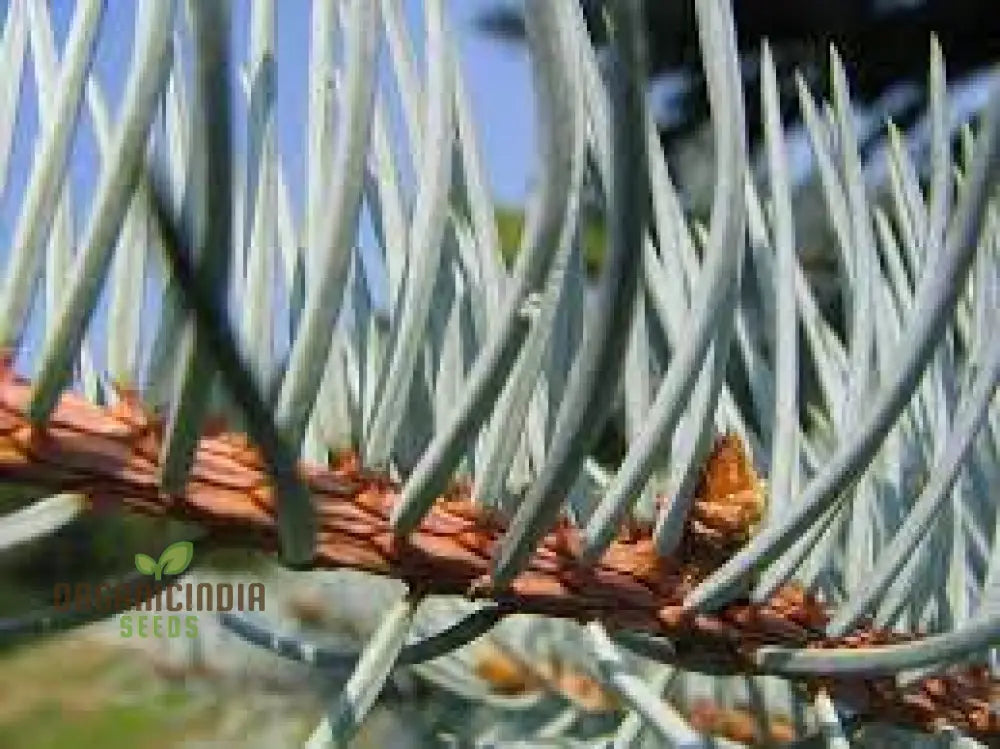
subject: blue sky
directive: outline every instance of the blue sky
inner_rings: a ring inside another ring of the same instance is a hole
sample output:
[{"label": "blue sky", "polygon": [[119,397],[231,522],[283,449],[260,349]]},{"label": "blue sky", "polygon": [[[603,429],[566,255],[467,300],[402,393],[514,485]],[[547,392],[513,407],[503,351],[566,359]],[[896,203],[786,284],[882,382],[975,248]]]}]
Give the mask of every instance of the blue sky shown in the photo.
[{"label": "blue sky", "polygon": [[[511,0],[455,0],[447,3],[450,23],[459,40],[467,91],[471,99],[489,179],[495,199],[504,205],[523,202],[534,161],[533,108],[526,51],[523,46],[498,41],[476,29],[474,21],[485,9]],[[282,0],[276,4],[277,130],[282,161],[296,207],[300,210],[305,181],[305,133],[311,0]],[[38,119],[37,100],[30,54],[25,64],[18,119],[6,188],[0,196],[0,260],[4,259],[32,163]],[[108,0],[93,69],[113,113],[120,102],[132,51],[135,0]],[[96,146],[85,106],[73,145],[71,176],[78,226],[85,218],[97,173]],[[961,121],[982,104],[987,90],[982,77],[953,92],[954,120]],[[245,63],[249,37],[249,0],[233,0],[233,47],[236,62]],[[812,168],[809,147],[801,133],[789,133],[792,167],[798,179],[805,179]],[[51,11],[57,48],[62,48],[76,2],[60,0],[47,3]],[[404,0],[418,54],[422,31],[422,1]],[[245,134],[245,108],[241,97],[235,110],[237,145],[241,148]],[[871,165],[874,182],[884,176],[884,158]],[[917,129],[913,145],[918,151],[926,138],[926,127]],[[394,96],[386,96],[391,115],[395,112],[399,134],[398,107]],[[859,125],[871,127],[872,113],[859,112]],[[388,54],[383,45],[381,61],[385,74],[389,75]],[[661,103],[662,85],[651,103]],[[6,16],[6,2],[0,2],[1,13]]]},{"label": "blue sky", "polygon": [[[490,186],[497,203],[518,204],[523,201],[534,159],[533,115],[527,55],[523,46],[495,40],[474,27],[478,14],[499,0],[463,0],[447,3],[449,22],[459,41],[466,88],[471,101]],[[301,218],[306,179],[306,136],[311,0],[282,0],[276,3],[276,119],[279,150],[295,209]],[[39,124],[38,99],[29,37],[6,185],[0,197],[0,268],[4,267],[33,161]],[[136,2],[132,0],[107,0],[91,71],[101,88],[114,122],[121,100],[132,55]],[[97,147],[87,106],[82,107],[72,146],[69,172],[77,239],[86,221],[99,173]],[[250,0],[233,0],[233,63],[245,65],[249,47]],[[50,11],[57,52],[60,56],[76,4],[69,0],[45,3]],[[421,0],[404,0],[419,64],[424,65],[421,48],[423,16]],[[30,356],[40,342],[39,292],[22,347],[22,356]],[[237,149],[245,148],[246,106],[241,94],[234,109],[235,140]],[[401,116],[393,87],[387,88],[385,97],[391,125],[402,138]],[[379,54],[384,79],[391,80],[391,63],[384,43]],[[104,338],[103,298],[93,325],[98,339]],[[370,228],[363,221],[360,239],[363,247],[373,244]],[[0,2],[0,17],[7,19],[7,3]],[[178,23],[185,3],[178,2]]]},{"label": "blue sky", "polygon": [[[523,45],[500,42],[475,28],[475,19],[488,7],[511,0],[454,0],[446,3],[450,24],[459,41],[466,88],[471,101],[490,186],[497,203],[512,205],[523,203],[534,164],[533,108],[527,54]],[[301,216],[305,181],[307,88],[311,0],[282,0],[276,3],[276,117],[280,153],[295,207]],[[38,103],[29,43],[7,183],[0,197],[0,269],[4,264],[32,165],[38,126]],[[136,1],[132,0],[107,0],[92,71],[103,91],[114,118],[121,99],[132,54]],[[95,141],[87,107],[83,107],[74,138],[70,174],[78,236],[86,217],[98,172]],[[988,90],[983,76],[953,90],[953,121],[961,121],[982,104]],[[242,66],[247,60],[250,0],[233,0],[233,60]],[[76,3],[71,0],[41,0],[51,11],[57,50],[62,48]],[[789,132],[792,168],[798,180],[806,179],[812,167],[811,151],[802,133]],[[404,0],[418,57],[422,65],[422,0]],[[236,142],[239,149],[245,140],[245,105],[240,95],[235,111]],[[397,102],[389,86],[385,99],[398,136],[403,137]],[[912,146],[918,151],[926,142],[926,125],[917,128]],[[882,118],[869,112],[858,112],[861,126],[878,124]],[[871,165],[870,175],[876,182],[884,173],[884,156]],[[385,75],[390,76],[388,54],[383,44],[380,60]],[[371,234],[362,227],[361,244],[371,245]],[[656,106],[665,91],[661,85],[651,101]],[[6,19],[6,3],[0,0],[1,14]]]},{"label": "blue sky", "polygon": [[[477,14],[497,0],[464,0],[448,4],[449,20],[460,41],[462,60],[491,186],[499,203],[522,202],[533,158],[533,118],[527,57],[523,47],[493,40],[473,26]],[[276,38],[277,101],[276,112],[280,152],[296,205],[300,210],[305,181],[305,141],[310,0],[283,0],[277,3]],[[0,198],[0,243],[6,249],[16,220],[32,160],[38,124],[37,98],[31,60],[26,58],[19,111],[7,186]],[[132,0],[109,0],[102,23],[93,69],[113,113],[121,99],[133,43],[135,4]],[[83,222],[96,175],[96,145],[85,106],[73,147],[71,176],[77,217]],[[238,62],[245,62],[249,37],[249,1],[239,0],[233,3],[233,48]],[[49,4],[57,46],[61,51],[76,3],[62,0]],[[405,0],[418,55],[422,21],[421,2]],[[244,108],[241,103],[237,113],[237,144],[241,145]],[[383,44],[381,62],[388,72],[388,54]]]}]

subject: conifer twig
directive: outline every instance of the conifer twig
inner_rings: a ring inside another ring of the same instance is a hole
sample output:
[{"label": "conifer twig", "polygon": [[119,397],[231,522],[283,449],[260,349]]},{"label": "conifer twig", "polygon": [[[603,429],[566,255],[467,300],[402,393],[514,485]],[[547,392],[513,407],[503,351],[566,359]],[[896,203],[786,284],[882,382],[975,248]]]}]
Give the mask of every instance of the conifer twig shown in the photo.
[{"label": "conifer twig", "polygon": [[[792,585],[783,586],[764,605],[740,601],[708,616],[683,611],[683,597],[747,541],[764,512],[763,487],[736,437],[720,438],[706,464],[680,547],[669,557],[657,557],[649,529],[633,528],[621,535],[591,567],[579,563],[580,533],[564,520],[543,539],[526,567],[506,590],[494,591],[489,582],[491,552],[503,531],[503,522],[471,504],[468,486],[454,484],[407,539],[396,538],[389,521],[400,488],[386,476],[361,472],[355,455],[344,455],[330,467],[301,463],[297,469],[315,499],[318,531],[313,566],[324,568],[348,568],[394,577],[431,594],[451,594],[496,601],[506,611],[600,622],[610,630],[633,630],[670,638],[680,667],[719,673],[755,673],[754,652],[767,645],[826,648],[883,646],[915,639],[862,626],[843,638],[827,638],[822,632],[829,615],[821,602]],[[169,496],[157,487],[162,425],[129,396],[110,408],[94,406],[71,392],[63,395],[44,429],[33,426],[25,414],[31,383],[15,374],[9,357],[0,360],[0,480],[33,485],[50,492],[71,491],[88,496],[92,510],[113,507],[201,523],[213,543],[241,544],[267,551],[277,550],[274,488],[264,460],[244,435],[219,432],[201,438],[187,483],[183,493]],[[985,668],[972,666],[935,676],[904,689],[890,675],[873,679],[849,677],[803,679],[811,690],[821,687],[859,713],[929,730],[947,724],[974,736],[1000,736],[1000,718],[989,709],[999,690]]]}]

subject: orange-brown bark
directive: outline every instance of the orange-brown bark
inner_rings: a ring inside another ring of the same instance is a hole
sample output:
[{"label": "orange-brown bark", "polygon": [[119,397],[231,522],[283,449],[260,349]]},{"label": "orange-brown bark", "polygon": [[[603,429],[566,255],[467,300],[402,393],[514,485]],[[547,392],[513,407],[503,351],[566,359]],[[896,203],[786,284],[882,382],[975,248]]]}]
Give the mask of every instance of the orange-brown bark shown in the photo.
[{"label": "orange-brown bark", "polygon": [[[672,639],[679,664],[735,672],[752,671],[750,654],[764,644],[862,647],[896,641],[901,636],[868,630],[836,642],[821,635],[827,616],[821,603],[794,586],[784,586],[765,606],[738,602],[713,615],[690,616],[680,608],[685,595],[747,539],[763,510],[763,489],[737,440],[723,437],[707,463],[679,551],[668,559],[656,556],[648,529],[632,529],[614,542],[597,564],[586,568],[577,562],[578,533],[564,520],[546,536],[527,567],[507,590],[492,590],[489,581],[491,553],[503,529],[500,521],[485,516],[469,499],[467,487],[456,485],[436,502],[417,530],[406,539],[395,538],[388,520],[399,489],[389,478],[361,471],[352,456],[344,456],[331,467],[302,464],[300,471],[312,493],[319,527],[313,564],[325,568],[351,568],[401,579],[432,594],[454,594],[493,599],[510,611],[600,621],[611,628],[640,630]],[[0,363],[0,480],[35,484],[54,491],[75,491],[87,495],[94,507],[121,506],[136,512],[197,521],[206,527],[216,543],[247,543],[266,550],[276,549],[275,500],[265,465],[243,435],[217,434],[201,439],[185,493],[173,497],[158,489],[161,425],[130,398],[111,408],[99,408],[72,394],[65,394],[44,429],[35,429],[25,417],[30,385]],[[891,679],[823,681],[825,687],[856,709],[891,721],[928,728],[944,721],[976,735],[1000,735],[1000,720],[989,709],[998,692],[984,669],[977,668],[926,681],[903,694]]]}]

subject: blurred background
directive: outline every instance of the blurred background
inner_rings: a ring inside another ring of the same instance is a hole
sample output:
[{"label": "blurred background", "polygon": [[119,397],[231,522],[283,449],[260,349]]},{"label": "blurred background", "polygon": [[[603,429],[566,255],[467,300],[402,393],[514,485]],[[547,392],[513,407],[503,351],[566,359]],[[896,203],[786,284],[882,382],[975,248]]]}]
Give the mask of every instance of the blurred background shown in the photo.
[{"label": "blurred background", "polygon": [[[44,636],[23,633],[46,615],[55,582],[98,581],[130,570],[137,551],[156,556],[173,538],[190,537],[191,529],[146,518],[88,517],[70,523],[43,542],[0,553],[0,747],[299,746],[322,714],[315,673],[240,641],[206,617],[195,641],[123,640],[114,619]],[[771,40],[779,73],[796,191],[799,252],[831,319],[840,319],[835,258],[806,135],[797,123],[796,70],[818,97],[826,96],[829,47],[835,43],[848,67],[869,185],[876,194],[887,187],[885,120],[896,122],[919,169],[927,165],[926,76],[932,30],[938,34],[948,65],[952,125],[957,149],[960,129],[984,103],[993,65],[1000,54],[1000,15],[988,0],[733,0],[744,71],[750,147],[760,145],[758,68],[761,38]],[[449,20],[460,41],[461,60],[497,212],[502,247],[509,260],[515,254],[535,161],[534,114],[520,3],[497,0],[454,0],[448,4]],[[647,0],[651,65],[650,98],[674,177],[691,214],[707,219],[713,173],[708,115],[691,0]],[[195,548],[193,580],[263,580],[268,586],[269,619],[330,643],[358,646],[396,592],[392,581],[372,581],[353,574],[290,573],[253,554]],[[0,137],[9,141],[9,159],[0,188],[0,269],[4,264],[31,167],[39,125],[39,44],[63,48],[75,5],[71,0],[10,0],[0,4],[6,56],[13,44],[11,20],[16,12],[37,21],[27,39],[14,123]],[[277,144],[294,209],[302,213],[305,181],[308,47],[311,1],[283,0],[276,5],[275,106]],[[488,726],[492,709],[435,690],[429,677],[401,673],[358,739],[358,746],[415,746],[444,744],[457,714]],[[91,77],[98,82],[113,116],[120,101],[134,41],[136,2],[107,2]],[[100,164],[92,122],[83,116],[73,140],[70,173],[75,225],[86,219]],[[498,646],[479,655],[474,668],[508,695],[540,687],[525,680],[515,660]],[[232,41],[236,74],[246,65],[252,0],[233,0]],[[591,195],[585,250],[589,270],[599,269],[604,236],[599,196]],[[593,708],[595,717],[613,708],[583,682],[573,687],[547,683],[569,702]],[[236,153],[246,156],[247,107],[237,81],[232,82]],[[420,0],[404,0],[417,55],[421,60],[422,16]],[[406,139],[397,99],[386,97],[392,135]],[[600,28],[601,1],[581,0],[592,29]],[[0,514],[21,503],[16,486],[0,492]],[[611,425],[603,452],[613,461],[621,439]],[[38,345],[38,329],[28,329],[21,360]],[[364,219],[361,244],[373,244],[370,220]],[[387,81],[393,76],[384,50],[379,58]],[[102,369],[102,346],[96,346],[97,368]],[[95,340],[114,333],[97,328]]]}]

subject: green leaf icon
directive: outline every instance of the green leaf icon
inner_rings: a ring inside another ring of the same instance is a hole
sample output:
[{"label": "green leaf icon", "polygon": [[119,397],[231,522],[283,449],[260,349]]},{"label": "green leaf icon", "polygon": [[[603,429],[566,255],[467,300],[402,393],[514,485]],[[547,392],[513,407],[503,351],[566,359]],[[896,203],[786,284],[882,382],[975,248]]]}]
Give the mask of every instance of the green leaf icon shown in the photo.
[{"label": "green leaf icon", "polygon": [[183,572],[190,564],[192,560],[194,551],[192,542],[188,541],[179,541],[172,544],[165,549],[160,556],[158,565],[159,569],[155,579],[159,579],[161,574],[177,575]]},{"label": "green leaf icon", "polygon": [[145,554],[137,553],[134,558],[136,568],[141,574],[148,575],[152,575],[158,572],[157,565],[154,559]]},{"label": "green leaf icon", "polygon": [[144,575],[153,575],[158,582],[163,574],[174,575],[182,573],[191,563],[194,551],[192,541],[179,541],[170,545],[162,552],[158,561],[145,554],[139,553],[135,554],[135,565],[137,570]]}]

